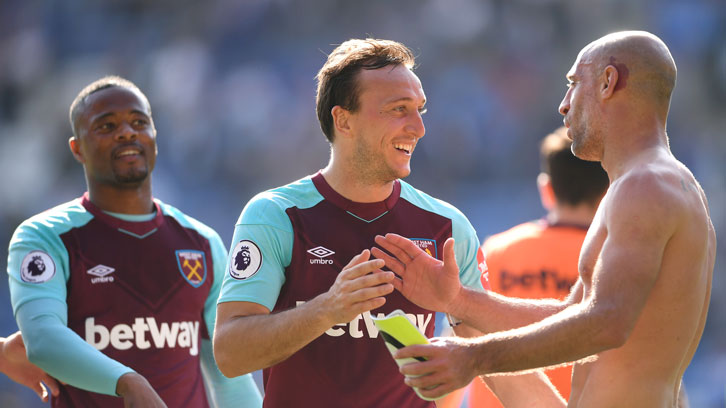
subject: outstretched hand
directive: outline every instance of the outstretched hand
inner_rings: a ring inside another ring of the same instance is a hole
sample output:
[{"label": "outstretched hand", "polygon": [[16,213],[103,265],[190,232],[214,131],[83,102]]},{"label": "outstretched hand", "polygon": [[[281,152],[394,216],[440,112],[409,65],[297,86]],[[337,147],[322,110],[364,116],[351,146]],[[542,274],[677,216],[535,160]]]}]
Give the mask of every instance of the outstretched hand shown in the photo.
[{"label": "outstretched hand", "polygon": [[59,392],[59,386],[58,382],[28,360],[26,354],[26,349],[20,332],[17,332],[0,342],[0,372],[4,373],[12,380],[33,390],[43,402],[48,402],[49,396],[48,388],[53,396],[58,396]]},{"label": "outstretched hand", "polygon": [[407,364],[401,366],[400,371],[405,377],[405,384],[417,388],[421,395],[428,398],[439,398],[453,391],[469,384],[477,374],[475,366],[474,351],[475,340],[453,337],[431,338],[430,344],[408,346],[397,351],[393,354],[393,358],[400,359],[418,357],[424,357],[426,361]]},{"label": "outstretched hand", "polygon": [[459,278],[459,271],[455,258],[453,238],[447,239],[443,247],[443,262],[431,257],[410,240],[396,234],[390,233],[383,236],[376,236],[374,242],[394,256],[392,256],[375,247],[371,249],[372,255],[377,258],[385,261],[385,266],[399,276],[390,283],[410,301],[421,307],[431,310],[448,313],[452,302],[459,294],[462,288]]}]

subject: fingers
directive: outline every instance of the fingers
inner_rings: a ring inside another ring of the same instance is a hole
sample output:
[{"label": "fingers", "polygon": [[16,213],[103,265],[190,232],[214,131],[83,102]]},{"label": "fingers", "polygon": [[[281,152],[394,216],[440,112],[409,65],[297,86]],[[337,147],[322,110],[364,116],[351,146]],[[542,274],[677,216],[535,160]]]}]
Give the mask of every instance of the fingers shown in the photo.
[{"label": "fingers", "polygon": [[376,247],[371,249],[372,255],[376,258],[384,261],[386,267],[400,276],[404,276],[402,275],[405,274],[405,265],[397,259],[387,254],[383,251]]},{"label": "fingers", "polygon": [[50,391],[51,395],[55,396],[56,398],[59,394],[60,390],[58,381],[46,374],[45,373],[41,379],[45,385]]},{"label": "fingers", "polygon": [[364,287],[357,290],[351,291],[346,295],[346,303],[354,306],[360,303],[380,297],[382,297],[392,292],[394,289],[393,285],[387,283],[375,286]]},{"label": "fingers", "polygon": [[370,251],[366,249],[359,254],[353,257],[345,267],[343,269],[353,268],[352,267],[361,263],[369,260],[370,256]]},{"label": "fingers", "polygon": [[[394,359],[399,359],[421,357],[428,359],[434,355],[435,347],[429,344],[421,344],[417,345],[413,345],[402,348],[396,351],[393,355]],[[409,374],[415,374],[414,372]]]},{"label": "fingers", "polygon": [[420,394],[424,397],[432,399],[438,399],[453,391],[455,389],[449,384],[441,383],[443,384],[438,384],[434,386],[424,387],[417,387]]},{"label": "fingers", "polygon": [[36,383],[31,388],[38,396],[41,400],[43,403],[48,402],[49,396],[49,395],[46,389],[41,382]]},{"label": "fingers", "polygon": [[414,258],[424,252],[419,247],[410,240],[399,235],[391,233],[389,233],[384,236],[379,235],[375,237],[375,242],[392,254],[400,261],[404,263],[408,263]]},{"label": "fingers", "polygon": [[[344,268],[339,275],[339,279],[352,280],[376,271],[385,266],[385,262],[381,259],[370,260],[362,261],[349,267]],[[359,255],[352,259],[349,265],[351,265]],[[366,253],[370,256],[370,251],[365,250]]]}]

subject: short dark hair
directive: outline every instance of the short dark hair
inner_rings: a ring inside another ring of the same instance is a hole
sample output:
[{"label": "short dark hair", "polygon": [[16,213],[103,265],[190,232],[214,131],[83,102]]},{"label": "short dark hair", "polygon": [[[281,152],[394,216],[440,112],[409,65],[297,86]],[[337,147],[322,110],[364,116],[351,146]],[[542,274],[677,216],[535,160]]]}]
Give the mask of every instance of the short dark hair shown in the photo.
[{"label": "short dark hair", "polygon": [[372,70],[392,65],[403,65],[412,70],[414,66],[415,58],[411,50],[404,45],[394,41],[368,38],[366,39],[353,39],[346,41],[335,48],[317,75],[318,84],[316,98],[316,109],[321,128],[328,140],[332,143],[334,135],[333,128],[332,107],[339,106],[354,113],[358,108],[360,91],[357,82],[357,74],[363,69]]},{"label": "short dark hair", "polygon": [[73,135],[77,137],[77,133],[76,122],[82,110],[85,106],[88,97],[94,93],[112,87],[123,87],[139,93],[145,100],[150,111],[150,105],[144,93],[132,82],[124,78],[117,76],[106,76],[95,81],[83,88],[75,98],[70,107],[69,114],[70,123],[73,131]]},{"label": "short dark hair", "polygon": [[596,205],[609,186],[609,178],[599,162],[584,161],[574,156],[571,150],[572,141],[566,136],[566,128],[560,127],[542,140],[540,148],[541,171],[549,175],[550,177],[556,200],[561,203],[574,206],[583,203]]}]

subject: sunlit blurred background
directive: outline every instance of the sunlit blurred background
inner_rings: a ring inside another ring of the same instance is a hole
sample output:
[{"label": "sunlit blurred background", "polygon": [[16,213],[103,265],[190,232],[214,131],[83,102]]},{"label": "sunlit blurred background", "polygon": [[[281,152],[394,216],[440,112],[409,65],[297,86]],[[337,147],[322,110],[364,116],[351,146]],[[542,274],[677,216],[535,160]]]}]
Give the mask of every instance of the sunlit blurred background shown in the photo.
[{"label": "sunlit blurred background", "polygon": [[[415,151],[410,183],[461,208],[475,226],[481,239],[521,222],[543,216],[536,190],[538,140],[563,122],[556,109],[566,90],[564,77],[581,47],[606,33],[626,29],[643,29],[657,34],[669,45],[679,70],[668,126],[672,150],[695,174],[707,192],[716,229],[722,236],[726,226],[726,9],[725,0],[384,0],[348,1],[320,0],[218,0],[214,1],[168,0],[63,1],[1,0],[0,5],[0,249],[1,267],[6,268],[7,244],[15,227],[28,216],[81,195],[86,188],[82,170],[68,151],[67,140],[71,132],[67,117],[70,103],[84,85],[106,74],[117,74],[136,82],[150,99],[158,132],[159,157],[153,178],[155,195],[215,228],[228,245],[240,209],[256,192],[290,182],[326,166],[329,148],[318,126],[314,107],[315,74],[335,45],[349,38],[370,36],[402,41],[416,52],[419,74],[429,101],[425,122],[428,132]],[[724,407],[726,371],[726,281],[724,277],[724,236],[720,237],[709,318],[701,344],[684,378],[693,407]],[[42,407],[35,395],[0,375],[0,407]],[[16,331],[5,278],[0,286],[0,336]]]}]

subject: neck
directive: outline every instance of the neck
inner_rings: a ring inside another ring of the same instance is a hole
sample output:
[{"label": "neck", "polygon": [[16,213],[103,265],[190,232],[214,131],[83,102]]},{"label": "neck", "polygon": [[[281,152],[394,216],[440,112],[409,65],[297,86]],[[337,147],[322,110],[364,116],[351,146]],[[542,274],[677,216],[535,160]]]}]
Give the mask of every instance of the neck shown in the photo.
[{"label": "neck", "polygon": [[618,178],[628,170],[632,164],[649,151],[659,151],[664,149],[670,152],[663,118],[654,112],[636,112],[623,116],[624,120],[616,120],[610,121],[611,127],[607,128],[603,137],[605,143],[601,163],[612,182]]},{"label": "neck", "polygon": [[584,203],[576,206],[573,206],[558,204],[547,214],[547,220],[550,225],[560,224],[573,225],[587,227],[591,224],[598,206],[593,207],[592,205]]},{"label": "neck", "polygon": [[154,207],[150,180],[148,179],[138,187],[120,188],[116,186],[101,185],[90,183],[88,184],[89,199],[92,203],[102,210],[115,213],[126,214],[148,214],[152,212]]},{"label": "neck", "polygon": [[343,167],[336,164],[332,157],[330,162],[326,168],[322,170],[322,174],[329,185],[339,194],[349,200],[361,203],[379,202],[385,200],[393,192],[394,180],[383,182],[377,182],[369,180],[365,180],[359,173]]}]

